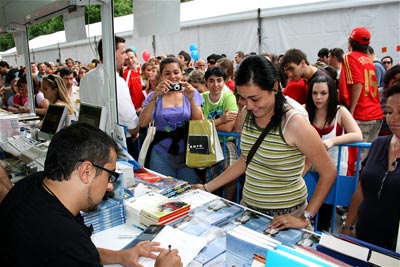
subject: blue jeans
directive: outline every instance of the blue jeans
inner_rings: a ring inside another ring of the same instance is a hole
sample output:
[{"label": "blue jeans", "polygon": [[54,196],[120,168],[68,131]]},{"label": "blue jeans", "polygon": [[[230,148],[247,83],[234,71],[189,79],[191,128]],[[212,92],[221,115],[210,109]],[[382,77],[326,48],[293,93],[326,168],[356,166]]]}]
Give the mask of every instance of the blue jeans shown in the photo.
[{"label": "blue jeans", "polygon": [[150,170],[152,170],[159,173],[186,181],[190,184],[197,184],[199,181],[199,179],[194,170],[194,169],[190,168],[185,165],[185,160],[184,155],[177,155],[165,154],[160,152],[153,149],[151,153],[150,162]]}]

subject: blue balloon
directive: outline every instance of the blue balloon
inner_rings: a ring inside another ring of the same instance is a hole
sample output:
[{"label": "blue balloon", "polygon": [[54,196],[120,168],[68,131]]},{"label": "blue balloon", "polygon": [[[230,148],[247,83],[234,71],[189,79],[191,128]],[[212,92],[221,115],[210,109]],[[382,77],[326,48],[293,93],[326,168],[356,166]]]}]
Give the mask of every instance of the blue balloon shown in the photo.
[{"label": "blue balloon", "polygon": [[199,54],[197,50],[192,50],[191,52],[191,56],[194,60],[198,60],[199,58]]},{"label": "blue balloon", "polygon": [[128,48],[132,49],[136,54],[137,50],[135,46],[134,46],[131,46]]},{"label": "blue balloon", "polygon": [[191,43],[189,49],[190,47],[190,51],[194,51],[198,49],[197,45],[195,43]]}]

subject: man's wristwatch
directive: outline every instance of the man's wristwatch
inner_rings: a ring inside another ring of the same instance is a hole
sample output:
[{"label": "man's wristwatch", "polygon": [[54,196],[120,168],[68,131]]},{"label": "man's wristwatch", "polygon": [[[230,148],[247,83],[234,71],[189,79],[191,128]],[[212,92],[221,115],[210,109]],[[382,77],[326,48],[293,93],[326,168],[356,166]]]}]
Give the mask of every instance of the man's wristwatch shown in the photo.
[{"label": "man's wristwatch", "polygon": [[346,222],[343,222],[342,225],[342,229],[347,229],[351,231],[355,229],[355,227],[353,226],[347,225]]},{"label": "man's wristwatch", "polygon": [[304,210],[302,216],[303,217],[307,219],[307,220],[311,222],[311,221],[313,218],[313,217],[308,211]]}]

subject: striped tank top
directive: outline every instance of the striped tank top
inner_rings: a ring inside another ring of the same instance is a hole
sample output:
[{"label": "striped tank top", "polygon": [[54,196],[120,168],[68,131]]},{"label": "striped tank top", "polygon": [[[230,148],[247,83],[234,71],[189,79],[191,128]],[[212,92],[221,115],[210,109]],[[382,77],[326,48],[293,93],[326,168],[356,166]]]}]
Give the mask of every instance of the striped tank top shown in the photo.
[{"label": "striped tank top", "polygon": [[[266,136],[255,153],[245,172],[246,177],[243,192],[243,199],[246,204],[261,209],[267,209],[269,210],[289,208],[303,203],[307,198],[307,189],[302,176],[302,172],[304,167],[304,156],[298,148],[287,144],[283,136],[285,125],[282,132],[281,126],[277,129],[272,129]],[[241,145],[241,153],[246,157],[263,130],[256,125],[253,115],[248,113],[242,130]],[[293,115],[298,114],[298,112],[293,112],[287,119],[287,123]]]}]

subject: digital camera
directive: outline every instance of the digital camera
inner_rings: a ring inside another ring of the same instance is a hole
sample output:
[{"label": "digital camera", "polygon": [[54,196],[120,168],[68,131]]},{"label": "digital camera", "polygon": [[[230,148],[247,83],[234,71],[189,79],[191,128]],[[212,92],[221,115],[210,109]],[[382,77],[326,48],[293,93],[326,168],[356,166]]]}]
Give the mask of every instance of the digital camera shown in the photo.
[{"label": "digital camera", "polygon": [[182,87],[180,83],[172,83],[170,86],[170,90],[173,91],[181,91],[182,89]]}]

